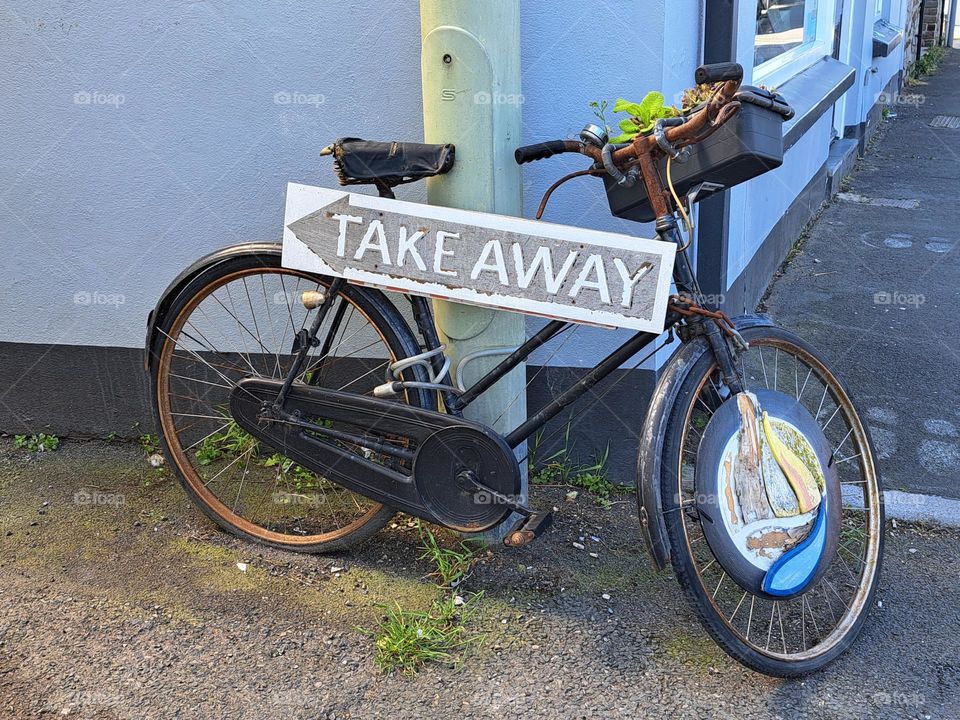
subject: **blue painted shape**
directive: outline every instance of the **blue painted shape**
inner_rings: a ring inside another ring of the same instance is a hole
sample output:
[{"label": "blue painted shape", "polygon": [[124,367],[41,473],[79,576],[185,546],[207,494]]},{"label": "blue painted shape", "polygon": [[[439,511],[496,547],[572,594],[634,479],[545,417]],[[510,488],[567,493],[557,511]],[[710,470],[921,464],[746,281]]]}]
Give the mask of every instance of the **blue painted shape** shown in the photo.
[{"label": "blue painted shape", "polygon": [[824,552],[828,537],[827,516],[827,496],[824,494],[813,529],[804,541],[780,557],[768,570],[763,580],[763,591],[775,597],[792,597],[802,592],[814,577],[824,559]]}]

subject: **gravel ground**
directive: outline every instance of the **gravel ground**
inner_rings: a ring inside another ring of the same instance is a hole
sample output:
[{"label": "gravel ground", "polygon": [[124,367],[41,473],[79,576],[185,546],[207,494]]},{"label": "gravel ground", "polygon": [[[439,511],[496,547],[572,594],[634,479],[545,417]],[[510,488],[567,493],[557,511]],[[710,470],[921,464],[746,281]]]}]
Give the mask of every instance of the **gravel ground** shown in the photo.
[{"label": "gravel ground", "polygon": [[[485,639],[459,669],[431,666],[413,678],[381,675],[374,666],[372,640],[358,628],[373,627],[383,604],[397,599],[405,607],[427,609],[435,591],[418,556],[416,532],[401,521],[352,554],[331,558],[267,550],[221,533],[191,506],[175,481],[147,466],[138,448],[119,444],[66,442],[58,452],[31,456],[0,439],[0,717],[157,718],[241,718],[514,717],[534,712],[542,718],[614,718],[656,715],[705,718],[955,718],[960,716],[957,533],[903,524],[890,532],[880,601],[855,648],[826,671],[803,681],[781,681],[758,675],[729,660],[700,629],[670,574],[655,575],[640,546],[632,495],[605,511],[583,496],[565,503],[562,489],[540,489],[539,504],[556,503],[562,507],[551,532],[526,549],[486,554],[469,582],[472,590],[485,590],[482,609],[471,628]],[[100,492],[101,504],[83,504],[82,489]],[[583,535],[586,549],[572,546]]]}]

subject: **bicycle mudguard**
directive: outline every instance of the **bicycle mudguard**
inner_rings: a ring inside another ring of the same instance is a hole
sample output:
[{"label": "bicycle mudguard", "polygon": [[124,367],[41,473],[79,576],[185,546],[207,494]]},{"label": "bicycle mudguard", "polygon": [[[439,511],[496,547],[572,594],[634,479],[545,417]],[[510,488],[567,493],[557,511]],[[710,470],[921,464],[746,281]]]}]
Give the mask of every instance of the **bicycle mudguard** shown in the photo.
[{"label": "bicycle mudguard", "polygon": [[[671,550],[664,521],[660,495],[660,486],[663,446],[668,418],[684,381],[701,357],[711,350],[705,338],[699,337],[682,346],[662,370],[647,412],[642,429],[638,454],[637,485],[638,508],[643,541],[657,569],[662,570],[669,566]],[[775,326],[774,322],[766,315],[752,314],[735,317],[734,322],[738,330],[764,326]]]},{"label": "bicycle mudguard", "polygon": [[181,291],[197,276],[218,264],[246,254],[275,254],[280,258],[282,251],[281,243],[263,242],[239,244],[220,249],[208,254],[197,260],[178,274],[164,291],[153,310],[148,314],[145,347],[144,367],[148,374],[151,370],[162,343],[158,343],[157,330],[168,309],[172,306]]}]

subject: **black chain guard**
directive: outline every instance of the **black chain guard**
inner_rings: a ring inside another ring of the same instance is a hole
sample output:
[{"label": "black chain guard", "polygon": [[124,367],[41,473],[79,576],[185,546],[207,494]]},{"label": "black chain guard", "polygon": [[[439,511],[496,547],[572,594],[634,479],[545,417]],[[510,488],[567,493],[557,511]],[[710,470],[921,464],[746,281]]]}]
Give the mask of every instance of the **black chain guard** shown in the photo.
[{"label": "black chain guard", "polygon": [[[521,481],[518,463],[509,447],[501,437],[485,428],[457,425],[438,430],[420,446],[414,461],[414,480],[424,502],[434,515],[443,519],[445,525],[466,532],[478,527],[490,527],[504,519],[510,509],[491,490],[516,502],[520,502]],[[468,475],[475,477],[481,486],[471,481]]]},{"label": "black chain guard", "polygon": [[[501,436],[485,426],[460,418],[388,400],[300,384],[292,385],[283,409],[298,414],[302,419],[323,418],[332,421],[335,427],[351,426],[360,432],[381,437],[406,438],[416,451],[412,471],[385,466],[333,441],[307,432],[302,427],[281,421],[259,418],[264,408],[271,406],[281,390],[282,380],[247,378],[240,381],[231,393],[230,412],[240,427],[270,447],[325,478],[373,500],[428,521],[465,532],[478,532],[491,528],[506,517],[510,508],[492,501],[486,505],[476,486],[455,479],[460,470],[471,470],[482,483],[506,496],[520,493],[519,467],[512,451]],[[471,452],[467,447],[472,441],[480,452]]]}]

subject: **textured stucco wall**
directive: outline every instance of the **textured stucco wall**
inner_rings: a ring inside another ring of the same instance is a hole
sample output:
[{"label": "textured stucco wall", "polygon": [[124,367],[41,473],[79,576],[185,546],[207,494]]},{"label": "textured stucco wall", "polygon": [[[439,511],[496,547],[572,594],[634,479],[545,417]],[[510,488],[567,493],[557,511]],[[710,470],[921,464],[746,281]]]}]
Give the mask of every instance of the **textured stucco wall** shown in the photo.
[{"label": "textured stucco wall", "polygon": [[[335,4],[177,2],[146,4],[108,0],[95,4],[52,4],[29,1],[0,5],[0,131],[6,142],[0,161],[0,245],[4,254],[4,302],[0,304],[0,341],[134,347],[141,346],[146,315],[167,283],[188,263],[212,249],[241,241],[280,239],[284,185],[288,180],[335,186],[329,161],[317,157],[318,149],[340,135],[411,140],[421,139],[419,4],[409,1],[345,0]],[[633,96],[661,86],[674,93],[690,81],[699,57],[699,2],[683,0],[666,21],[663,0],[646,0],[618,9],[616,42],[592,30],[598,17],[588,6],[539,2],[522,4],[523,142],[575,135],[591,115],[589,100]],[[650,235],[648,229],[609,217],[600,181],[585,178],[558,192],[547,216],[550,221]],[[525,172],[525,211],[532,216],[542,191],[565,171],[585,165],[581,157],[532,165]],[[423,200],[423,187],[407,186],[397,194],[404,199]],[[569,364],[595,357],[580,348]],[[669,21],[670,45],[664,50],[663,35]]]}]

